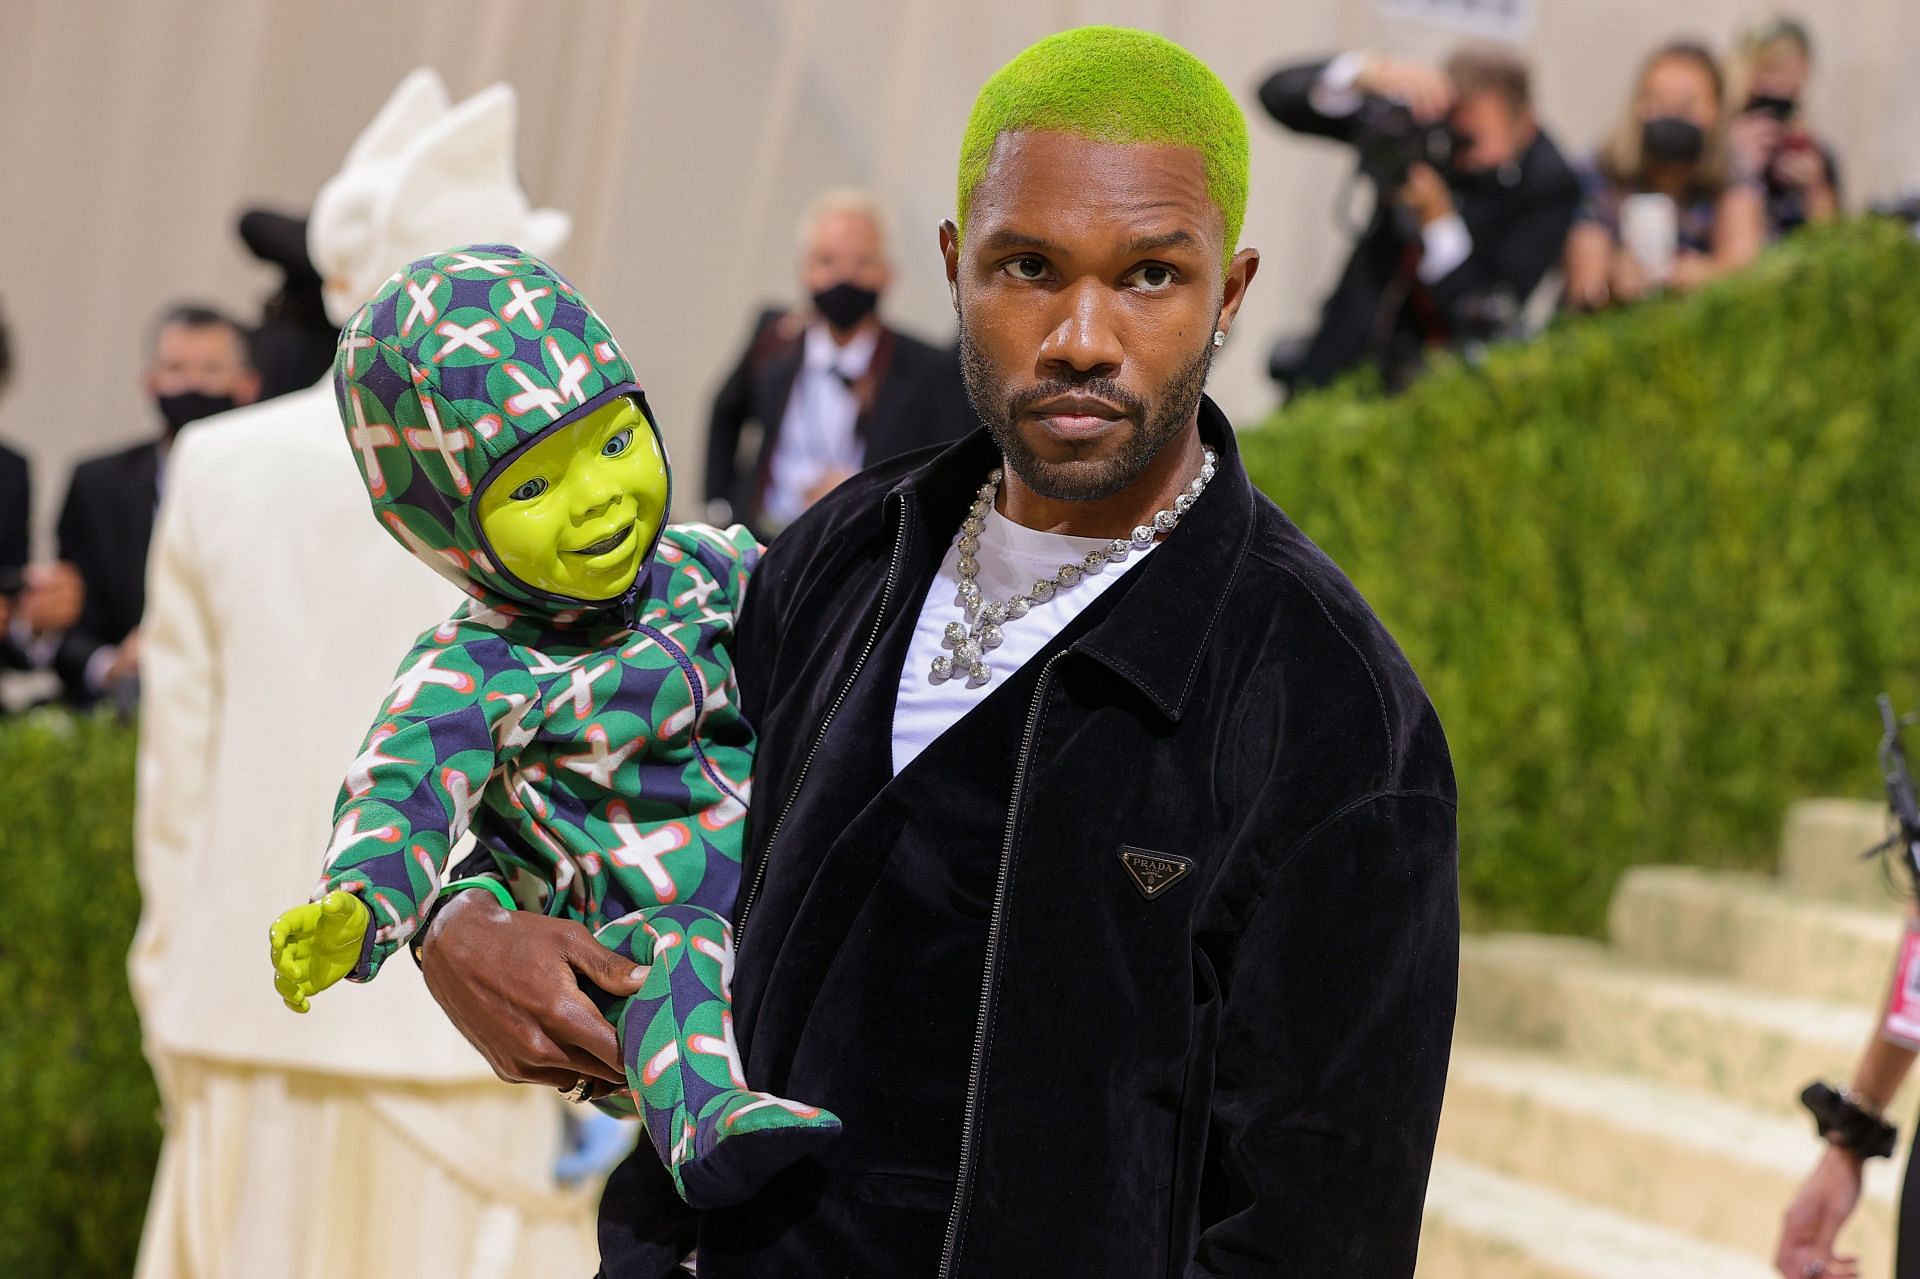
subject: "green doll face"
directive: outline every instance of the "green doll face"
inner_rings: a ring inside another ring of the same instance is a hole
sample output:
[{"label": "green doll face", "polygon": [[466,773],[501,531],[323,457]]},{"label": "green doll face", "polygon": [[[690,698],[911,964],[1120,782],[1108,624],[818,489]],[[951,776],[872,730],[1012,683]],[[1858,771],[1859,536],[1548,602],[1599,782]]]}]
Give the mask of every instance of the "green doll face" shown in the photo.
[{"label": "green doll face", "polygon": [[479,498],[478,520],[500,565],[529,586],[586,602],[616,599],[630,588],[664,518],[668,484],[666,463],[651,427],[636,402],[623,396],[531,445],[489,482]]}]

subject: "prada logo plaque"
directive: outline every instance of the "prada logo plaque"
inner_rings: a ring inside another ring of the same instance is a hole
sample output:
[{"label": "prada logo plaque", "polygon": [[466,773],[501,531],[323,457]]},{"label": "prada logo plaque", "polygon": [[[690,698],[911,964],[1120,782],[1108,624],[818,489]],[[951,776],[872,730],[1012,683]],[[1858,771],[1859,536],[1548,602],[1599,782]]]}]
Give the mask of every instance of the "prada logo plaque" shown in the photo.
[{"label": "prada logo plaque", "polygon": [[1186,876],[1193,867],[1191,859],[1182,856],[1123,846],[1120,859],[1129,876],[1144,898],[1152,900]]}]

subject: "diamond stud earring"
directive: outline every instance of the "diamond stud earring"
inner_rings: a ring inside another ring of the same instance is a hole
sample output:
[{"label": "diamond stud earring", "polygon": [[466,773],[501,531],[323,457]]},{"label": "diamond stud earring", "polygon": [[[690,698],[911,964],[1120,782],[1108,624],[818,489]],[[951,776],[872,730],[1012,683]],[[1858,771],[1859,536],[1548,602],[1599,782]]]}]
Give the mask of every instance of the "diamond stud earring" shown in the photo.
[{"label": "diamond stud earring", "polygon": [[1226,339],[1226,334],[1222,331],[1216,330],[1212,338],[1212,344],[1215,348],[1219,348],[1223,347]]}]

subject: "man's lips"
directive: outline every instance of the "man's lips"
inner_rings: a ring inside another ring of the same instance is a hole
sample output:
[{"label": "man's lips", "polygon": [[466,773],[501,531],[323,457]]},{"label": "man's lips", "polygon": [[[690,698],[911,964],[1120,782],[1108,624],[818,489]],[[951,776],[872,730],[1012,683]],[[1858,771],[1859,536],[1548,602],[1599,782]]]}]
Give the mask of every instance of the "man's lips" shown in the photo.
[{"label": "man's lips", "polygon": [[598,541],[573,550],[568,553],[586,557],[594,557],[608,553],[619,548],[632,536],[633,526],[628,524],[616,532]]},{"label": "man's lips", "polygon": [[1106,401],[1093,397],[1068,396],[1046,401],[1032,407],[1026,411],[1053,433],[1060,436],[1081,437],[1098,434],[1126,417],[1125,411]]}]

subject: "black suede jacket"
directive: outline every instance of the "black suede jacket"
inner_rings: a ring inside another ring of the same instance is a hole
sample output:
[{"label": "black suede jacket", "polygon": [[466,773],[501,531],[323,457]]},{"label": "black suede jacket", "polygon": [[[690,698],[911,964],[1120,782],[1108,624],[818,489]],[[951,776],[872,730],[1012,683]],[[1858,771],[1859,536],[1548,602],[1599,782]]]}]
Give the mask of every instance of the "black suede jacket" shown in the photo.
[{"label": "black suede jacket", "polygon": [[899,1016],[953,1027],[968,1059],[940,1064],[960,1119],[949,1166],[936,1178],[889,1175],[888,1123],[865,1120],[859,1159],[791,1169],[750,1204],[695,1221],[674,1198],[646,1144],[611,1179],[601,1211],[607,1279],[667,1275],[697,1240],[700,1277],[1341,1275],[1347,1279],[1411,1275],[1450,1049],[1457,980],[1458,906],[1454,784],[1444,736],[1427,696],[1395,644],[1342,573],[1249,481],[1223,414],[1205,401],[1201,433],[1219,454],[1218,474],[1174,534],[1025,672],[1032,693],[1004,722],[1012,730],[974,754],[982,777],[1011,779],[993,798],[997,864],[981,870],[984,955],[953,964],[894,940],[873,921],[822,931],[813,920],[863,917],[837,902],[869,891],[821,859],[845,829],[820,827],[845,742],[889,738],[885,716],[829,727],[841,708],[892,703],[850,693],[884,630],[913,612],[996,454],[984,433],[859,475],[802,518],[770,548],[750,585],[735,652],[746,711],[761,733],[737,926],[736,1025],[753,1084],[838,1110],[853,1131],[862,1093],[933,1065],[879,1052],[873,1002],[815,993],[826,965],[852,951]]}]

